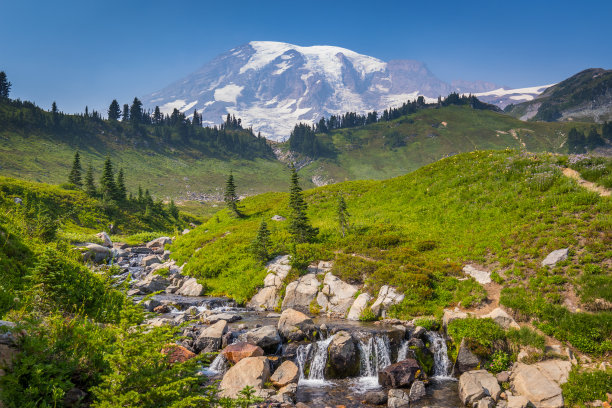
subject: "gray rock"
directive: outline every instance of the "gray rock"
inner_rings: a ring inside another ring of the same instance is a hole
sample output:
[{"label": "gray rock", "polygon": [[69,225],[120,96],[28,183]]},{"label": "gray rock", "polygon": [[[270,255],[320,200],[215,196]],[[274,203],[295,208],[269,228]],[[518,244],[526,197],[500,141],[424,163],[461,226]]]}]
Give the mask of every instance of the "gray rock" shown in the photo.
[{"label": "gray rock", "polygon": [[159,249],[163,250],[165,246],[165,245],[170,244],[172,243],[172,239],[168,237],[161,237],[146,243],[146,247],[153,250]]},{"label": "gray rock", "polygon": [[424,327],[420,326],[417,326],[414,330],[412,334],[412,337],[422,339],[425,335],[427,331]]},{"label": "gray rock", "polygon": [[494,320],[498,325],[504,329],[514,328],[519,329],[520,327],[512,317],[502,309],[498,307],[486,315],[480,316],[483,318],[490,318]]},{"label": "gray rock", "polygon": [[387,403],[388,397],[386,392],[384,391],[370,391],[365,394],[365,396],[364,400],[367,404],[376,405],[382,405],[386,403]]},{"label": "gray rock", "polygon": [[23,201],[20,197],[14,197],[13,199],[14,203],[18,205],[22,205]]},{"label": "gray rock", "polygon": [[148,274],[143,280],[137,281],[133,284],[133,288],[138,290],[142,293],[146,294],[155,292],[163,290],[170,285],[170,281],[162,276],[153,274]]},{"label": "gray rock", "polygon": [[471,265],[467,265],[463,267],[463,272],[467,275],[475,279],[479,284],[485,285],[491,283],[491,276],[490,272],[480,270],[476,268]]},{"label": "gray rock", "polygon": [[90,243],[85,245],[85,247],[83,250],[83,259],[86,261],[91,261],[95,263],[103,262],[111,259],[112,255],[111,249],[97,244]]},{"label": "gray rock", "polygon": [[73,387],[65,393],[63,400],[64,407],[77,407],[81,406],[81,402],[86,398],[88,394],[86,392],[75,387]]},{"label": "gray rock", "polygon": [[414,402],[419,400],[425,396],[426,394],[425,383],[424,385],[423,381],[415,380],[417,381],[414,381],[410,389],[409,397],[411,402]]},{"label": "gray rock", "polygon": [[341,331],[336,333],[328,347],[328,358],[326,368],[326,378],[342,378],[356,376],[359,372],[359,362],[358,349],[355,341],[347,331]]},{"label": "gray rock", "polygon": [[390,408],[410,408],[410,401],[409,394],[403,390],[399,389],[389,389],[388,395],[387,406]]},{"label": "gray rock", "polygon": [[262,348],[267,353],[273,354],[281,343],[281,338],[276,327],[271,325],[268,325],[248,331],[245,335],[246,341],[252,344],[254,344]]},{"label": "gray rock", "polygon": [[204,294],[204,289],[203,285],[199,284],[196,278],[189,278],[184,281],[180,287],[175,293],[179,295],[188,296],[200,296]]},{"label": "gray rock", "polygon": [[460,345],[457,357],[455,364],[455,369],[457,373],[463,373],[474,369],[478,367],[481,363],[479,358],[475,354],[471,352],[464,338]]},{"label": "gray rock", "polygon": [[406,359],[388,366],[378,372],[378,381],[381,386],[394,388],[397,387],[409,387],[413,382],[417,373],[421,368],[416,360],[412,359]]},{"label": "gray rock", "polygon": [[367,306],[371,299],[371,296],[367,293],[364,292],[357,296],[352,305],[347,315],[347,319],[357,321]]},{"label": "gray rock", "polygon": [[548,255],[541,263],[542,266],[546,266],[553,267],[559,262],[567,259],[569,250],[569,248],[563,248],[565,249],[561,249],[553,251],[549,254]]},{"label": "gray rock", "polygon": [[460,398],[465,405],[475,405],[480,400],[488,396],[497,401],[501,393],[501,389],[495,377],[490,373],[485,370],[477,370],[473,371],[469,371],[462,374],[459,379],[458,389]]},{"label": "gray rock", "polygon": [[103,242],[102,245],[109,248],[113,248],[113,244],[111,239],[109,235],[105,232],[104,231],[97,234],[96,233],[96,237],[100,238]]},{"label": "gray rock", "polygon": [[375,315],[385,317],[387,309],[391,306],[400,303],[404,299],[405,295],[401,293],[398,293],[396,289],[389,286],[383,285],[380,290],[377,299],[371,307],[371,308]]},{"label": "gray rock", "polygon": [[142,301],[142,305],[147,311],[152,312],[157,307],[161,305],[162,304],[158,301],[154,299],[149,299],[143,302]]},{"label": "gray rock", "polygon": [[507,408],[528,408],[533,407],[533,406],[527,398],[523,396],[508,396],[507,404]]},{"label": "gray rock", "polygon": [[497,374],[496,375],[497,382],[501,384],[502,383],[509,382],[510,378],[510,373],[507,371],[503,371]]},{"label": "gray rock", "polygon": [[316,329],[313,321],[306,315],[294,309],[287,309],[282,313],[278,323],[277,328],[281,336],[287,340],[294,341],[300,341],[308,338],[312,338]]},{"label": "gray rock", "polygon": [[513,388],[517,394],[526,397],[536,408],[559,408],[564,406],[564,401],[560,385],[567,381],[568,376],[571,369],[571,362],[562,360],[548,360],[532,365],[527,365],[522,363],[518,363],[514,365],[511,378]]},{"label": "gray rock", "polygon": [[278,215],[274,215],[274,216],[270,218],[274,221],[285,221],[286,219],[285,217]]},{"label": "gray rock", "polygon": [[301,277],[296,281],[289,283],[286,288],[285,297],[283,300],[281,308],[282,310],[293,309],[308,313],[311,304],[318,292],[320,284],[315,274],[310,273]]},{"label": "gray rock", "polygon": [[227,332],[227,322],[222,320],[202,330],[199,336],[194,342],[194,348],[201,352],[214,352],[219,350],[222,344],[222,339],[223,335]]},{"label": "gray rock", "polygon": [[252,386],[257,396],[267,397],[269,393],[265,392],[265,383],[270,379],[270,369],[268,359],[263,357],[251,357],[243,358],[226,372],[219,386],[222,397],[236,398],[238,394],[245,386]]},{"label": "gray rock", "polygon": [[475,408],[495,408],[496,406],[495,401],[490,397],[484,397],[483,399],[479,400],[475,406]]},{"label": "gray rock", "polygon": [[444,329],[445,331],[448,325],[448,324],[454,320],[459,319],[463,319],[469,317],[468,313],[460,311],[457,307],[453,310],[449,309],[445,309],[443,314],[442,323]]},{"label": "gray rock", "polygon": [[265,310],[272,310],[278,305],[280,288],[282,285],[291,268],[290,263],[290,257],[287,255],[277,257],[267,264],[268,275],[264,278],[264,287],[248,302],[248,306],[260,311]]},{"label": "gray rock", "polygon": [[322,288],[317,296],[317,300],[322,312],[327,312],[344,317],[351,307],[355,300],[354,296],[358,290],[357,286],[346,283],[331,273],[332,272],[326,272]]},{"label": "gray rock", "polygon": [[162,263],[160,258],[156,255],[150,255],[143,258],[141,264],[143,266],[149,266]]},{"label": "gray rock", "polygon": [[242,319],[241,315],[236,314],[226,313],[218,313],[220,314],[216,314],[208,316],[202,317],[202,322],[206,324],[214,324],[218,322],[219,321],[223,320],[229,323],[231,323]]}]

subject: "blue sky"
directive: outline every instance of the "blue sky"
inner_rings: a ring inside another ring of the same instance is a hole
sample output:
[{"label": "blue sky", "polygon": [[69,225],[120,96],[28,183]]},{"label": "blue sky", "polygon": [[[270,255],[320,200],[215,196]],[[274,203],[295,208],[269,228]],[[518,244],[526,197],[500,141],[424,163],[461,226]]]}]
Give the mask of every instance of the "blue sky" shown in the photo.
[{"label": "blue sky", "polygon": [[540,85],[559,81],[583,69],[591,67],[612,68],[612,2],[607,0],[574,2],[556,1],[357,1],[188,1],[124,0],[34,1],[0,0],[0,70],[4,70],[13,84],[11,97],[31,100],[48,110],[53,100],[64,112],[81,112],[86,105],[100,110],[105,109],[114,97],[123,104],[138,96],[157,90],[191,72],[221,53],[252,40],[267,40],[288,42],[300,45],[336,45],[385,60],[412,59],[423,61],[436,76],[445,81],[456,79],[483,80],[513,87]]}]

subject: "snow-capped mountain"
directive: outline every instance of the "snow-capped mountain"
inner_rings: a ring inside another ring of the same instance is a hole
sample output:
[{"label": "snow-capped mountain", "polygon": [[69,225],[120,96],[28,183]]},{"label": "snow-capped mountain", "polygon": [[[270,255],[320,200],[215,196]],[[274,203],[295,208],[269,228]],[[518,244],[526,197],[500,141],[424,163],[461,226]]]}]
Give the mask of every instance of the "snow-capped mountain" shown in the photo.
[{"label": "snow-capped mountain", "polygon": [[159,91],[143,97],[145,107],[153,109],[157,104],[164,113],[169,113],[176,108],[190,116],[195,108],[203,116],[204,124],[219,124],[229,112],[242,119],[243,123],[270,139],[277,140],[286,139],[297,122],[316,122],[322,117],[351,111],[362,113],[374,110],[381,111],[391,106],[397,106],[420,95],[432,100],[454,91],[467,92],[487,92],[499,87],[495,85],[482,82],[474,83],[459,81],[450,85],[436,78],[421,62],[409,60],[384,61],[343,48],[332,46],[317,46],[303,47],[280,42],[254,41],[231,50],[217,57],[197,71]]},{"label": "snow-capped mountain", "polygon": [[479,92],[472,94],[475,96],[481,101],[496,105],[504,109],[507,105],[520,103],[522,102],[531,101],[555,84],[549,84],[549,85],[512,89],[500,88],[484,92]]}]

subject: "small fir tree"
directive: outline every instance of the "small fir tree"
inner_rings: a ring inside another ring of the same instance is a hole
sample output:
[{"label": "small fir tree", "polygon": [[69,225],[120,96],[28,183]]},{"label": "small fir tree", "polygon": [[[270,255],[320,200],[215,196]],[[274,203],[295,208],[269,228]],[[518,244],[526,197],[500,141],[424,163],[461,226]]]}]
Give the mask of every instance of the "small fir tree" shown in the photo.
[{"label": "small fir tree", "polygon": [[0,100],[4,100],[9,99],[10,90],[12,84],[7,80],[7,76],[5,72],[4,71],[0,71]]},{"label": "small fir tree", "polygon": [[91,197],[95,197],[97,195],[97,191],[94,180],[94,170],[92,165],[89,165],[85,178],[85,190],[87,194]]},{"label": "small fir tree", "polygon": [[80,188],[83,186],[82,179],[82,166],[81,168],[80,154],[76,150],[73,163],[71,170],[69,174],[68,181],[72,184]]},{"label": "small fir tree", "polygon": [[125,184],[124,173],[122,168],[121,168],[118,173],[116,183],[116,189],[117,195],[116,200],[120,202],[125,202],[127,198],[127,189]]},{"label": "small fir tree", "polygon": [[121,115],[121,109],[119,104],[117,100],[113,98],[113,100],[109,106],[108,112],[108,116],[109,120],[113,120],[115,121],[119,119]]},{"label": "small fir tree", "polygon": [[239,208],[239,202],[240,202],[235,190],[235,187],[233,175],[230,171],[230,174],[227,180],[225,190],[224,196],[224,200],[229,210],[237,217],[241,217],[242,215]]},{"label": "small fir tree", "polygon": [[318,230],[310,225],[306,214],[307,206],[303,198],[302,190],[299,184],[299,178],[296,169],[292,165],[291,172],[290,207],[291,213],[290,218],[289,231],[293,237],[294,243],[303,243],[310,242],[316,237]]},{"label": "small fir tree", "polygon": [[130,116],[130,108],[128,104],[124,104],[123,106],[122,119],[123,122],[127,122],[129,120]]},{"label": "small fir tree", "polygon": [[168,208],[168,213],[176,220],[180,219],[179,218],[179,210],[172,198],[171,198]]},{"label": "small fir tree", "polygon": [[349,221],[350,214],[348,213],[346,203],[342,195],[340,195],[338,200],[336,213],[338,222],[339,228],[343,237],[344,237],[346,233],[350,228]]},{"label": "small fir tree", "polygon": [[117,195],[117,189],[114,177],[112,164],[111,160],[109,156],[107,156],[100,181],[101,190],[101,194],[104,200],[116,199]]},{"label": "small fir tree", "polygon": [[264,262],[269,259],[269,251],[271,243],[270,240],[270,232],[267,227],[265,220],[266,219],[262,219],[261,223],[259,228],[255,239],[252,244],[252,250],[255,256],[259,259]]}]

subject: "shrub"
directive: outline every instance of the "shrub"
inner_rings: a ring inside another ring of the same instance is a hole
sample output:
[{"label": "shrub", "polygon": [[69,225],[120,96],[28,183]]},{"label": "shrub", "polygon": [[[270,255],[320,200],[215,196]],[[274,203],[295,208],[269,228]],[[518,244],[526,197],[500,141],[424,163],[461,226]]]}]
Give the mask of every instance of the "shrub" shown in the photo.
[{"label": "shrub", "polygon": [[466,338],[474,352],[482,356],[487,356],[491,354],[498,343],[505,338],[505,333],[492,319],[488,318],[483,319],[473,318],[467,318],[463,319],[457,319],[450,322],[447,328],[447,332],[456,345],[457,351],[462,340]]},{"label": "shrub", "polygon": [[430,317],[425,317],[417,319],[414,322],[415,326],[420,326],[424,328],[429,331],[438,330],[440,326],[439,321],[434,318]]},{"label": "shrub", "polygon": [[513,351],[518,353],[520,346],[531,346],[543,351],[545,348],[545,337],[539,334],[533,330],[528,327],[523,326],[519,329],[512,328],[508,330],[506,334],[509,344]]},{"label": "shrub", "polygon": [[607,397],[607,393],[612,389],[612,370],[600,371],[581,371],[575,366],[570,373],[568,380],[565,384],[561,385],[566,404],[569,406],[586,406],[583,404],[596,400],[606,401]]},{"label": "shrub", "polygon": [[359,321],[366,322],[378,320],[378,317],[374,313],[370,307],[366,307],[361,313],[359,317]]},{"label": "shrub", "polygon": [[416,248],[419,252],[423,252],[432,250],[436,248],[438,244],[434,241],[430,240],[425,240],[427,241],[421,241],[416,244]]},{"label": "shrub", "polygon": [[496,374],[507,369],[511,363],[511,359],[510,355],[505,352],[501,350],[498,350],[494,352],[488,365],[487,364],[487,369],[493,373]]}]

